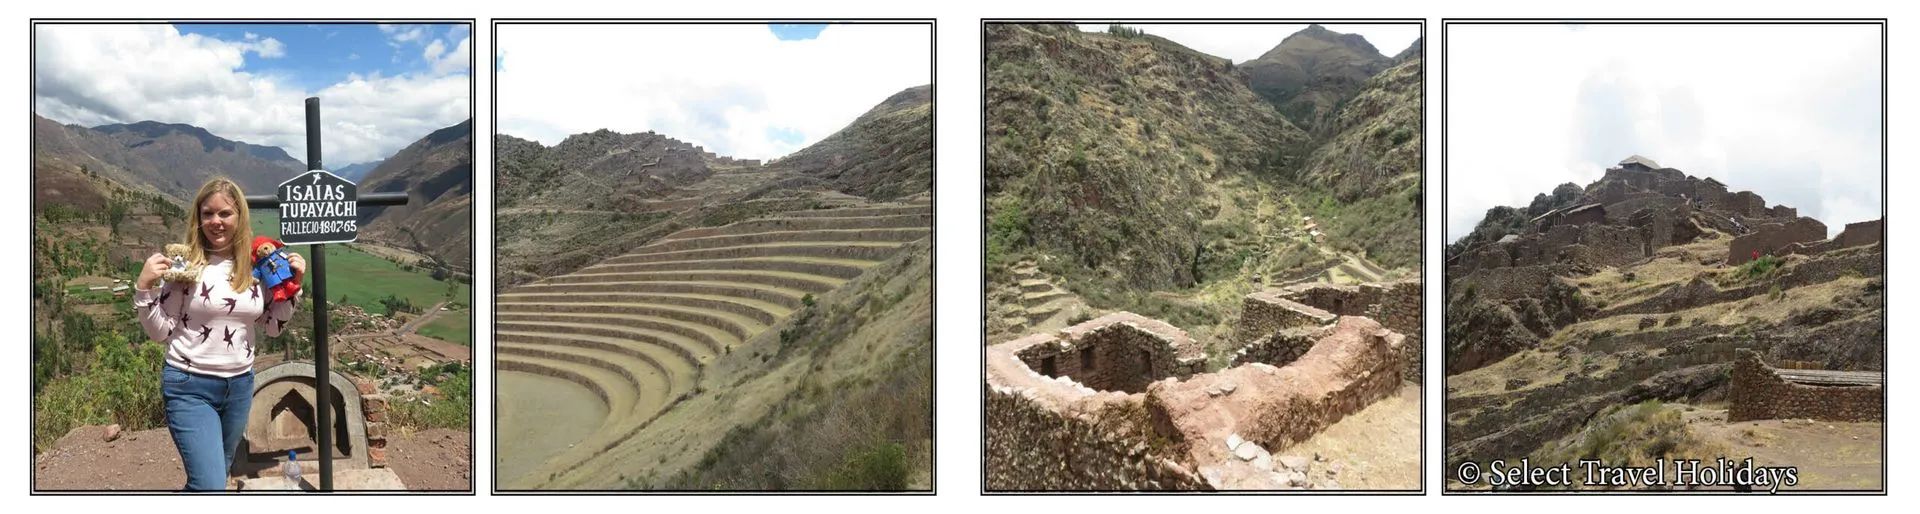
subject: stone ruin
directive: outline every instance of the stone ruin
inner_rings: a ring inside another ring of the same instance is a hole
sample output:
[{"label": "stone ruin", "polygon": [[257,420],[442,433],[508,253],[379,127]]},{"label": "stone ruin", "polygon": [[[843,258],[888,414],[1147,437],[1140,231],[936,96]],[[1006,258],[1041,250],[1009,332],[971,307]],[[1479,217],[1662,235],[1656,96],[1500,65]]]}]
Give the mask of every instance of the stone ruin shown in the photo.
[{"label": "stone ruin", "polygon": [[1251,361],[1288,361],[1312,347],[1314,329],[1326,326],[1340,316],[1357,316],[1370,318],[1407,339],[1400,356],[1401,374],[1409,381],[1420,382],[1423,368],[1422,315],[1423,286],[1420,279],[1416,277],[1391,282],[1345,285],[1310,283],[1253,293],[1243,298],[1243,312],[1235,334],[1236,340],[1249,342],[1234,356],[1234,362]]},{"label": "stone ruin", "polygon": [[[296,451],[306,476],[317,473],[318,441],[313,428],[316,422],[315,367],[309,362],[288,362],[258,371],[255,376],[253,400],[245,433],[233,467],[235,476],[279,477],[277,471],[286,460],[288,451]],[[330,421],[334,426],[331,452],[336,473],[349,470],[367,470],[387,467],[388,405],[386,395],[375,393],[375,384],[370,381],[351,379],[336,372],[330,372]]]},{"label": "stone ruin", "polygon": [[1516,233],[1447,256],[1447,276],[1460,278],[1482,269],[1542,266],[1624,266],[1652,257],[1658,248],[1694,242],[1710,229],[1734,235],[1726,261],[1731,266],[1753,260],[1755,252],[1764,255],[1808,254],[1877,243],[1882,239],[1882,223],[1876,220],[1848,225],[1848,232],[1827,242],[1825,225],[1815,219],[1799,216],[1796,209],[1783,206],[1767,207],[1763,197],[1748,191],[1729,192],[1724,184],[1711,178],[1695,178],[1673,168],[1664,168],[1644,157],[1632,156],[1606,171],[1602,178],[1583,189],[1581,197],[1571,205],[1531,216]]},{"label": "stone ruin", "polygon": [[[1410,317],[1417,333],[1420,294],[1417,280],[1385,285],[1300,287],[1249,294],[1234,337],[1246,343],[1226,370],[1205,373],[1206,354],[1183,331],[1164,322],[1125,312],[1113,313],[1051,333],[1036,334],[987,347],[986,478],[989,490],[1150,490],[1280,489],[1308,486],[1304,475],[1270,453],[1304,441],[1341,419],[1391,394],[1401,385],[1409,353],[1408,337],[1371,318],[1340,312],[1368,312]],[[1387,298],[1411,290],[1411,299]]]},{"label": "stone ruin", "polygon": [[1769,419],[1809,419],[1846,422],[1871,422],[1884,420],[1884,374],[1880,372],[1826,370],[1811,362],[1782,361],[1778,366],[1769,366],[1758,353],[1750,349],[1739,349],[1731,374],[1728,415],[1729,422]]}]

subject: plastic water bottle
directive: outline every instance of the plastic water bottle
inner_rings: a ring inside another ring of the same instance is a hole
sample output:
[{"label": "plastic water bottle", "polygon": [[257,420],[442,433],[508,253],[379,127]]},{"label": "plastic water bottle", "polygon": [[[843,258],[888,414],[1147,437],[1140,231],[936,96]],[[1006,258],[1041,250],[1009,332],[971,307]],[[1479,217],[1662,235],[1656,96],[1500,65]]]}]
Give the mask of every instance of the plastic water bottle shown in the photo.
[{"label": "plastic water bottle", "polygon": [[283,474],[287,481],[287,488],[290,490],[301,490],[301,469],[297,459],[297,450],[289,450],[288,455],[288,460],[282,466]]}]

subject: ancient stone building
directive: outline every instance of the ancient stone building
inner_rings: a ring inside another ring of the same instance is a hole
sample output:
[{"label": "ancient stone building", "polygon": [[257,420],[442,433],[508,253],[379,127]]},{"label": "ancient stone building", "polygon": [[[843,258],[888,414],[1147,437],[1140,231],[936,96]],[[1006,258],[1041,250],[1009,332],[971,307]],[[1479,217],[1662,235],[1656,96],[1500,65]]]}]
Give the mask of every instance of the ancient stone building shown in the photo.
[{"label": "ancient stone building", "polygon": [[1755,255],[1782,255],[1782,251],[1797,243],[1816,242],[1826,239],[1826,228],[1824,224],[1812,218],[1798,218],[1784,223],[1771,223],[1754,226],[1752,232],[1735,238],[1729,244],[1729,250],[1726,265],[1738,265],[1753,260]]},{"label": "ancient stone building", "polygon": [[[1274,489],[1306,485],[1301,475],[1280,473],[1268,449],[1279,450],[1303,440],[1398,389],[1405,366],[1407,337],[1367,317],[1344,315],[1300,301],[1304,298],[1345,311],[1405,316],[1401,309],[1412,306],[1413,326],[1418,326],[1419,282],[1268,291],[1249,295],[1236,337],[1251,338],[1225,371],[1204,372],[1205,355],[1180,328],[1127,312],[1110,314],[1049,334],[1036,334],[987,347],[986,479],[989,490]],[[1412,300],[1387,297],[1409,292]]]}]

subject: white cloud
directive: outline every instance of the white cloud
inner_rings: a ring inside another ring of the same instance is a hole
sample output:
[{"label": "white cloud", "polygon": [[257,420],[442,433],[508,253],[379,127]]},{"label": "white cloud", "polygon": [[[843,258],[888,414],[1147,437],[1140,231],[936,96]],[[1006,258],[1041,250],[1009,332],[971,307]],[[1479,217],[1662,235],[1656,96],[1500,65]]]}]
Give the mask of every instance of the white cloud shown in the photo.
[{"label": "white cloud", "polygon": [[[834,25],[812,40],[778,41],[765,25],[499,25],[497,48],[505,63],[495,79],[500,132],[553,145],[570,135],[604,128],[625,133],[651,131],[704,146],[720,154],[748,158],[772,158],[787,154],[827,137],[896,92],[931,82],[929,28],[924,25]],[[781,140],[772,133],[789,130],[800,135],[799,141]]]},{"label": "white cloud", "polygon": [[464,74],[470,71],[470,38],[462,37],[451,51],[447,51],[444,40],[434,40],[426,49],[422,56],[431,64],[431,72],[436,75],[444,75],[454,73]]},{"label": "white cloud", "polygon": [[[1231,24],[1124,24],[1208,54],[1229,59],[1236,63],[1243,63],[1254,59],[1277,46],[1288,36],[1307,28],[1309,24],[1235,23]],[[1391,57],[1408,48],[1420,35],[1420,25],[1409,23],[1405,24],[1321,24],[1326,28],[1335,32],[1361,35],[1383,55]],[[1110,23],[1079,24],[1081,30],[1091,32],[1105,32]]]},{"label": "white cloud", "polygon": [[[283,148],[298,160],[304,157],[304,98],[317,94],[298,87],[285,78],[241,71],[248,53],[267,56],[257,45],[276,40],[265,38],[252,42],[225,41],[193,34],[180,34],[172,25],[36,25],[35,73],[35,112],[56,121],[90,126],[151,120],[200,126],[224,138]],[[354,77],[316,92],[322,99],[325,159],[331,166],[384,158],[433,131],[469,118],[468,77],[403,75],[396,77]]]},{"label": "white cloud", "polygon": [[1881,216],[1881,79],[1879,29],[1870,25],[1459,25],[1448,33],[1447,241],[1463,238],[1493,205],[1522,206],[1561,183],[1589,184],[1620,159],[1638,153],[1694,176],[1716,178],[1735,190],[1749,190],[1822,221],[1836,234],[1845,224]]},{"label": "white cloud", "polygon": [[391,41],[400,43],[421,41],[427,34],[424,26],[420,25],[408,25],[382,24],[377,27],[382,32],[389,35]]}]

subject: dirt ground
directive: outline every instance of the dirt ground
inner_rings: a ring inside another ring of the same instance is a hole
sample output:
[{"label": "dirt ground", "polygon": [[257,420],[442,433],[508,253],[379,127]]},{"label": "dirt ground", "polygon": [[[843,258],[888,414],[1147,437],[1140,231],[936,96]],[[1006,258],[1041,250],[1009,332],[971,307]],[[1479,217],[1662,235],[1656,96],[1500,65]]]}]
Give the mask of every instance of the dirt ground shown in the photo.
[{"label": "dirt ground", "polygon": [[[53,448],[35,456],[33,481],[35,491],[177,491],[186,482],[179,456],[166,429],[161,428],[124,433],[114,441],[102,441],[106,427],[87,426],[74,429],[55,443]],[[393,434],[389,441],[389,458],[394,472],[410,490],[467,490],[472,487],[471,450],[468,432],[435,429],[409,434]]]},{"label": "dirt ground", "polygon": [[1726,422],[1726,411],[1723,403],[1690,412],[1686,418],[1695,435],[1724,445],[1728,450],[1728,458],[1736,460],[1753,457],[1757,466],[1794,466],[1798,468],[1799,485],[1781,490],[1883,490],[1883,423],[1850,423],[1799,419]]},{"label": "dirt ground", "polygon": [[1420,429],[1421,387],[1406,382],[1396,394],[1383,399],[1341,420],[1304,442],[1275,453],[1275,455],[1293,455],[1312,458],[1318,455],[1323,462],[1316,462],[1312,468],[1318,473],[1325,469],[1335,469],[1338,473],[1329,477],[1312,477],[1318,483],[1332,478],[1343,489],[1398,490],[1418,490],[1421,486],[1421,448]]}]

